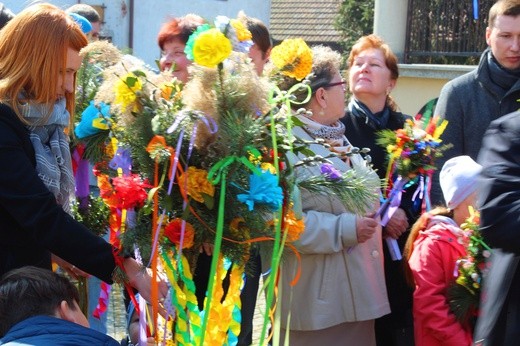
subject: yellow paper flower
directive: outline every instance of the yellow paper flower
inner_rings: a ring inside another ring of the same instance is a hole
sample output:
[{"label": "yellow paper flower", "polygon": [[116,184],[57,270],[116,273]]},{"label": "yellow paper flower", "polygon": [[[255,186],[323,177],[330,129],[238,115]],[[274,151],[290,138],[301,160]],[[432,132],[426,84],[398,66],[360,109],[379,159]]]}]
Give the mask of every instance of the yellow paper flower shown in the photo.
[{"label": "yellow paper flower", "polygon": [[273,47],[270,58],[273,63],[280,71],[284,75],[300,80],[306,77],[312,71],[312,60],[313,56],[311,50],[303,39],[299,38],[295,39],[285,39],[280,45]]},{"label": "yellow paper flower", "polygon": [[202,196],[202,193],[213,197],[215,191],[214,186],[208,181],[207,176],[207,171],[190,166],[179,178],[179,185],[182,190],[185,190],[187,187],[187,194],[189,195],[195,200],[202,203],[204,200]]},{"label": "yellow paper flower", "polygon": [[276,169],[274,165],[270,163],[266,162],[262,162],[264,163],[261,163],[260,167],[262,170],[263,171],[267,171],[271,173],[272,174],[276,174]]},{"label": "yellow paper flower", "polygon": [[243,25],[243,23],[238,20],[234,19],[230,19],[230,25],[234,28],[236,32],[237,38],[240,41],[252,40],[252,35],[250,31]]},{"label": "yellow paper flower", "polygon": [[216,28],[212,28],[199,34],[194,43],[193,48],[193,54],[195,63],[206,67],[213,68],[225,60],[232,53],[232,45],[228,38]]},{"label": "yellow paper flower", "polygon": [[[114,87],[115,97],[115,103],[120,105],[125,109],[131,106],[133,111],[138,111],[138,105],[136,102],[137,98],[136,93],[142,90],[142,82],[132,73],[130,73],[125,76],[117,81]],[[128,83],[129,78],[130,79],[135,82],[131,87]]]},{"label": "yellow paper flower", "polygon": [[248,153],[249,155],[248,160],[255,165],[257,165],[261,163],[261,155],[255,155],[255,153],[249,152]]}]

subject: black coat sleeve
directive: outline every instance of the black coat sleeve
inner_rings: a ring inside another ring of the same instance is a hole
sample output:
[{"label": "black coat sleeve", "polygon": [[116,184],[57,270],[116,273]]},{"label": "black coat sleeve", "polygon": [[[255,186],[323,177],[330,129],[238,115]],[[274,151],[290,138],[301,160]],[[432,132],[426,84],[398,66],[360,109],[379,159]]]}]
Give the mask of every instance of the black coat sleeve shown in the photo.
[{"label": "black coat sleeve", "polygon": [[479,190],[479,200],[481,208],[481,222],[482,232],[485,240],[490,246],[503,249],[520,255],[520,111],[505,116],[491,123],[484,137],[483,144],[478,161],[483,167]]},{"label": "black coat sleeve", "polygon": [[34,164],[34,153],[28,153],[27,146],[28,136],[23,125],[15,118],[14,113],[7,111],[3,105],[0,114],[0,160],[1,164],[0,175],[0,233],[2,251],[7,253],[1,258],[10,258],[12,263],[8,264],[1,263],[4,270],[14,267],[38,262],[43,253],[52,252],[81,269],[98,277],[104,281],[111,283],[111,276],[115,263],[112,251],[112,246],[76,221],[57,204],[55,199],[38,176]]}]

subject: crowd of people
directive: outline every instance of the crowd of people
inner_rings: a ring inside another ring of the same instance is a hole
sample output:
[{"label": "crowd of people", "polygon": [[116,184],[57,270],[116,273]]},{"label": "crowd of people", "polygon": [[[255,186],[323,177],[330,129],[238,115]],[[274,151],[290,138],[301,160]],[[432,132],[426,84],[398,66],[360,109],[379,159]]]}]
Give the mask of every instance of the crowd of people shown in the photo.
[{"label": "crowd of people", "polygon": [[[347,209],[339,196],[301,188],[297,196],[304,223],[304,231],[281,261],[277,283],[282,293],[276,306],[280,341],[292,345],[345,344],[368,345],[515,345],[520,336],[519,266],[520,238],[515,233],[519,222],[520,126],[520,8],[519,0],[499,0],[491,7],[485,36],[488,46],[475,70],[444,85],[434,113],[449,121],[442,139],[453,146],[438,161],[431,189],[434,208],[422,211],[412,188],[408,187],[387,223],[382,223],[376,213],[380,207],[381,183],[391,173],[386,150],[376,143],[380,130],[400,130],[414,118],[401,112],[391,95],[399,77],[398,58],[381,38],[373,34],[358,38],[348,55],[346,76],[342,75],[341,54],[325,46],[312,47],[312,67],[305,79],[306,88],[293,93],[292,107],[279,112],[294,112],[296,124],[290,133],[306,143],[312,154],[328,158],[329,170],[342,174],[353,170],[366,178],[365,183],[374,198],[361,214]],[[107,335],[102,323],[94,329],[78,306],[81,297],[69,278],[92,275],[109,284],[123,280],[145,299],[167,316],[168,281],[92,232],[71,216],[70,205],[75,186],[68,136],[74,126],[76,75],[82,62],[80,50],[99,38],[101,19],[92,7],[80,3],[65,11],[47,3],[32,5],[15,15],[0,3],[0,150],[0,161],[4,163],[0,178],[0,345],[121,344]],[[487,259],[489,275],[503,269],[501,280],[479,283],[489,292],[474,325],[460,321],[450,307],[448,288],[455,283],[458,261],[466,255],[469,236],[462,227],[473,207],[481,212],[480,229],[492,255]],[[160,70],[183,84],[189,83],[192,63],[185,52],[191,35],[207,21],[198,15],[190,14],[168,20],[157,34]],[[262,273],[270,273],[270,260],[255,243],[249,248],[248,267],[240,297],[241,315],[237,345],[253,344],[253,319]],[[241,12],[238,18],[251,33],[248,61],[260,79],[269,73],[272,41],[265,24]],[[194,286],[199,310],[204,310],[214,251],[210,238],[202,244],[194,269]],[[141,339],[138,309],[135,297],[128,300],[128,335],[125,345],[155,344],[155,338]],[[302,79],[288,76],[274,82],[281,93],[293,90]],[[295,178],[321,175],[319,166],[294,166]],[[383,239],[394,239],[404,258],[393,258]],[[293,162],[309,160],[308,152],[300,151],[290,157]],[[370,148],[370,158],[365,157],[353,148]],[[52,263],[58,264],[65,273],[52,272]]]}]

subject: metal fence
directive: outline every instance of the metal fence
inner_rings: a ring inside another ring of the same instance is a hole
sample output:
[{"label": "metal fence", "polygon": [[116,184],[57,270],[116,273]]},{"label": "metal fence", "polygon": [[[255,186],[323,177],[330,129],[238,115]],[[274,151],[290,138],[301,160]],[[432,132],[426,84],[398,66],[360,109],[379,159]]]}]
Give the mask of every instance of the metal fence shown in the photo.
[{"label": "metal fence", "polygon": [[471,64],[476,64],[482,51],[487,47],[485,37],[489,9],[494,4],[495,0],[409,0],[406,44],[405,49],[405,63]]}]

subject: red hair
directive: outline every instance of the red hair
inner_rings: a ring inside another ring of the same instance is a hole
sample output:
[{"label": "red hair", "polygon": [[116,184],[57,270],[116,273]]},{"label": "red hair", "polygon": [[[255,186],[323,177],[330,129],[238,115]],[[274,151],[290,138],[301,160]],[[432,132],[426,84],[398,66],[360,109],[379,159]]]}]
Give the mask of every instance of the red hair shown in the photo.
[{"label": "red hair", "polygon": [[[392,80],[397,80],[399,76],[398,64],[398,60],[397,56],[393,53],[389,45],[384,42],[379,36],[372,34],[359,38],[353,46],[347,61],[349,68],[351,67],[353,63],[355,58],[362,52],[368,49],[375,49],[380,50],[383,54],[385,59],[385,63],[386,67],[390,70],[390,76]],[[398,107],[390,95],[387,95],[387,104],[392,110],[396,111]]]},{"label": "red hair", "polygon": [[[57,98],[56,91],[60,73],[64,75],[66,71],[67,54],[68,48],[79,51],[89,43],[76,22],[62,10],[55,6],[48,4],[36,4],[27,8],[14,17],[2,30],[0,37],[0,102],[9,104],[17,114],[21,121],[25,122],[20,109],[20,95],[24,94],[27,100],[42,104],[47,104],[51,107]],[[65,94],[68,112],[73,116],[74,112],[75,92]]]},{"label": "red hair", "polygon": [[190,35],[195,31],[198,26],[204,24],[205,22],[203,18],[197,15],[193,14],[187,14],[186,16],[172,19],[163,25],[160,30],[158,36],[158,44],[162,51],[164,44],[170,41],[178,40],[183,43],[186,44]]}]

